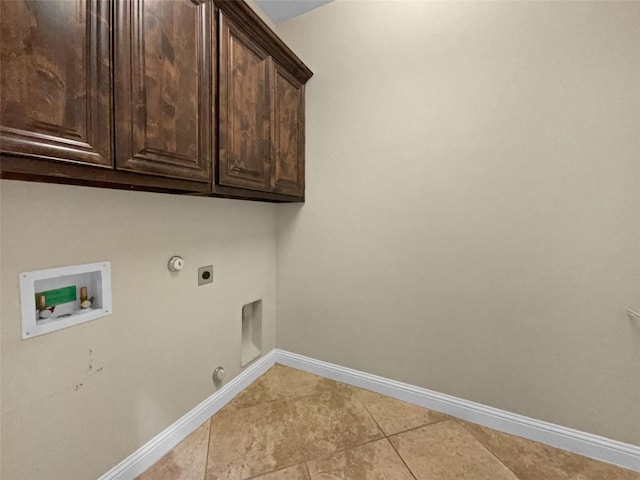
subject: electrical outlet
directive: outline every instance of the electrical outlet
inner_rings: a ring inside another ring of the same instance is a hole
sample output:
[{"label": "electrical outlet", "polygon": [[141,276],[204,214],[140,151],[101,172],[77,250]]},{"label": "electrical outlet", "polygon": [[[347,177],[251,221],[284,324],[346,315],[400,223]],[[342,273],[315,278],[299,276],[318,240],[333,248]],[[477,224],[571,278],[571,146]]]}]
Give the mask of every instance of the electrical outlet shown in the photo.
[{"label": "electrical outlet", "polygon": [[211,283],[213,283],[213,265],[203,266],[198,269],[198,284],[199,286]]}]

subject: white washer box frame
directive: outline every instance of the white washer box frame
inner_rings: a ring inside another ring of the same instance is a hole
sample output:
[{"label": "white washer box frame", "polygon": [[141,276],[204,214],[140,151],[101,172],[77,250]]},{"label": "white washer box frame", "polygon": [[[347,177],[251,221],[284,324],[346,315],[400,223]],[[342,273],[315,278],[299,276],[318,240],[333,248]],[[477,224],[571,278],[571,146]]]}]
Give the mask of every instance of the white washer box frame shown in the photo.
[{"label": "white washer box frame", "polygon": [[[111,277],[111,263],[107,261],[26,272],[19,273],[20,286],[22,321],[22,340],[27,339],[97,319],[112,314]],[[54,279],[62,279],[69,276],[69,281],[74,282],[73,278],[85,274],[94,274],[98,276],[96,280],[99,291],[89,295],[98,297],[101,308],[93,308],[87,311],[72,314],[68,317],[58,318],[53,317],[50,319],[38,321],[35,302],[36,286],[36,281]]]}]

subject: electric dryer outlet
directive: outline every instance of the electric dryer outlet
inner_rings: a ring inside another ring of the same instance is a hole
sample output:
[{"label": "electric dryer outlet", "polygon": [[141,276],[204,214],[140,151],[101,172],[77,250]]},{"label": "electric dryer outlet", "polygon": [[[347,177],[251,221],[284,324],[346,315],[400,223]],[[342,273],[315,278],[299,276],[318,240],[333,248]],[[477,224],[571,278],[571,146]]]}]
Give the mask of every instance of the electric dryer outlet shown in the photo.
[{"label": "electric dryer outlet", "polygon": [[213,283],[213,265],[208,265],[210,266],[205,266],[198,268],[198,285],[201,286],[206,284]]}]

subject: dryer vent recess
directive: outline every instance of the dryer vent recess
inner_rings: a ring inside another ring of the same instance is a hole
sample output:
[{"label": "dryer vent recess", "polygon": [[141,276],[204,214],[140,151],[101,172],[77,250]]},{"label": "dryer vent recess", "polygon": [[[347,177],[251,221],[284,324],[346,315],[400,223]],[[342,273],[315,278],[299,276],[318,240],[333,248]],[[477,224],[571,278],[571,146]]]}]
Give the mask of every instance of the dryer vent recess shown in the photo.
[{"label": "dryer vent recess", "polygon": [[241,349],[241,366],[243,367],[260,356],[262,348],[262,299],[247,304],[242,307],[242,326]]}]

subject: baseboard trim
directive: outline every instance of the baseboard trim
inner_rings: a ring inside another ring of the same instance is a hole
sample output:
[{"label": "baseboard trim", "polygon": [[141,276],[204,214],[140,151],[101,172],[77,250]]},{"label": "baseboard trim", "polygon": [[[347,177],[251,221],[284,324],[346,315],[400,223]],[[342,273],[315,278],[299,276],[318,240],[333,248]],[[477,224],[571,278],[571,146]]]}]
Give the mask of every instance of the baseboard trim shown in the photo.
[{"label": "baseboard trim", "polygon": [[625,468],[640,472],[640,447],[538,420],[411,385],[282,350],[275,349],[275,361],[278,363],[395,398],[507,433],[515,435]]},{"label": "baseboard trim", "polygon": [[372,391],[501,431],[629,469],[640,472],[640,447],[538,420],[433,391],[275,348],[256,361],[227,384],[99,478],[98,480],[132,480],[149,468],[272,366],[277,363]]},{"label": "baseboard trim", "polygon": [[254,362],[228,383],[194,408],[113,468],[101,476],[98,480],[133,480],[159,460],[185,438],[224,406],[232,399],[273,365],[276,361],[276,351],[272,350]]}]

